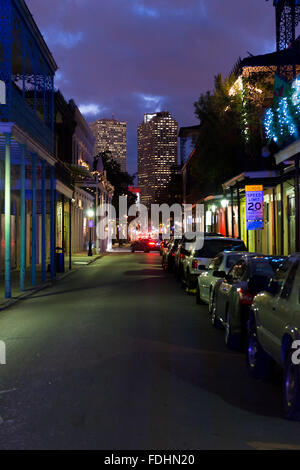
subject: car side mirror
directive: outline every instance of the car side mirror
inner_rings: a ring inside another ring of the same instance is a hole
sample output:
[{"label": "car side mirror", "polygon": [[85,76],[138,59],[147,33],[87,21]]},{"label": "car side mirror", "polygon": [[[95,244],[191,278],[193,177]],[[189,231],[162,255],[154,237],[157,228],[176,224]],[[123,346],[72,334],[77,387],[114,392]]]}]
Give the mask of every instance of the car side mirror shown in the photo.
[{"label": "car side mirror", "polygon": [[213,272],[213,277],[221,278],[225,278],[226,276],[226,275],[225,271],[219,271],[217,270]]}]

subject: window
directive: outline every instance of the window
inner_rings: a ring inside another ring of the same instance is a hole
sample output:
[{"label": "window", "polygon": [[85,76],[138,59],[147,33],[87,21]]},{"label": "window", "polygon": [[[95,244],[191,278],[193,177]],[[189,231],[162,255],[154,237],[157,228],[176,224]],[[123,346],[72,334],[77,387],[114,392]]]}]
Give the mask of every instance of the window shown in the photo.
[{"label": "window", "polygon": [[226,264],[226,268],[231,268],[238,262],[241,257],[240,255],[231,255],[227,256]]},{"label": "window", "polygon": [[276,281],[278,285],[278,293],[281,289],[281,288],[285,282],[286,279],[289,271],[291,269],[293,262],[291,259],[287,259],[277,271],[273,277],[273,281]]},{"label": "window", "polygon": [[207,258],[213,258],[219,253],[223,251],[247,251],[246,247],[242,241],[229,241],[225,239],[221,240],[213,239],[205,239],[203,248],[201,250],[197,250],[195,254],[196,258],[206,257]]},{"label": "window", "polygon": [[247,264],[245,260],[240,260],[240,262],[236,263],[235,266],[231,269],[230,273],[232,276],[234,280],[241,280],[246,272],[247,268]]},{"label": "window", "polygon": [[223,260],[223,255],[221,255],[213,259],[208,268],[210,270],[218,270]]},{"label": "window", "polygon": [[295,278],[297,272],[299,261],[295,262],[290,270],[286,280],[283,287],[281,294],[281,298],[287,300],[290,296],[292,292],[293,287]]}]

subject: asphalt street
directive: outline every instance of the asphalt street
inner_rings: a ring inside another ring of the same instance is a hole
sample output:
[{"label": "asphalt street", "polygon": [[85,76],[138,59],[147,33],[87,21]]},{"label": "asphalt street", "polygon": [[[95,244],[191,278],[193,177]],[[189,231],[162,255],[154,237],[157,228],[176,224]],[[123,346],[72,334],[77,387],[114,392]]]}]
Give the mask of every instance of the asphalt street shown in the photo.
[{"label": "asphalt street", "polygon": [[282,419],[280,378],[268,382],[257,381],[248,376],[244,355],[226,350],[223,331],[212,328],[206,306],[196,306],[195,297],[186,294],[172,276],[162,271],[159,254],[125,253],[114,253],[72,273],[62,281],[0,313],[0,339],[7,343],[7,364],[0,366],[0,449],[225,449],[300,448],[300,424]]}]

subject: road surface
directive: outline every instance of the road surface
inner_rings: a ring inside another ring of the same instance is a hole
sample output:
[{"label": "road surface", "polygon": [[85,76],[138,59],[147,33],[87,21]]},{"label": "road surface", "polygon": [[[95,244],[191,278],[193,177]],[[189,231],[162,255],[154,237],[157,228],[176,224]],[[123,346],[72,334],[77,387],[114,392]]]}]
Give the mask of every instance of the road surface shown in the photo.
[{"label": "road surface", "polygon": [[0,313],[0,339],[5,341],[7,346],[7,364],[0,367],[0,449],[7,449],[229,449],[300,448],[300,424],[287,421],[281,418],[280,382],[258,382],[248,376],[243,355],[229,351],[225,348],[223,331],[211,328],[207,308],[197,306],[194,297],[186,294],[171,276],[161,271],[159,254],[115,253],[104,257],[93,264],[79,269],[59,283]]}]

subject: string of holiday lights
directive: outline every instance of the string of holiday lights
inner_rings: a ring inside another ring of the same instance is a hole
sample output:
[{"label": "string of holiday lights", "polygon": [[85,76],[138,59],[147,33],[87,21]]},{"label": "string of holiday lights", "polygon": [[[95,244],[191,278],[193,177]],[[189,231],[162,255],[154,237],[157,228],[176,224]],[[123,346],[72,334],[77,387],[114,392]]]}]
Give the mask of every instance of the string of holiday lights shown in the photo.
[{"label": "string of holiday lights", "polygon": [[263,122],[266,136],[269,142],[273,141],[279,145],[282,145],[299,137],[300,121],[300,79],[298,78],[293,82],[290,93],[285,97],[280,98],[276,107],[270,108],[266,110]]}]

